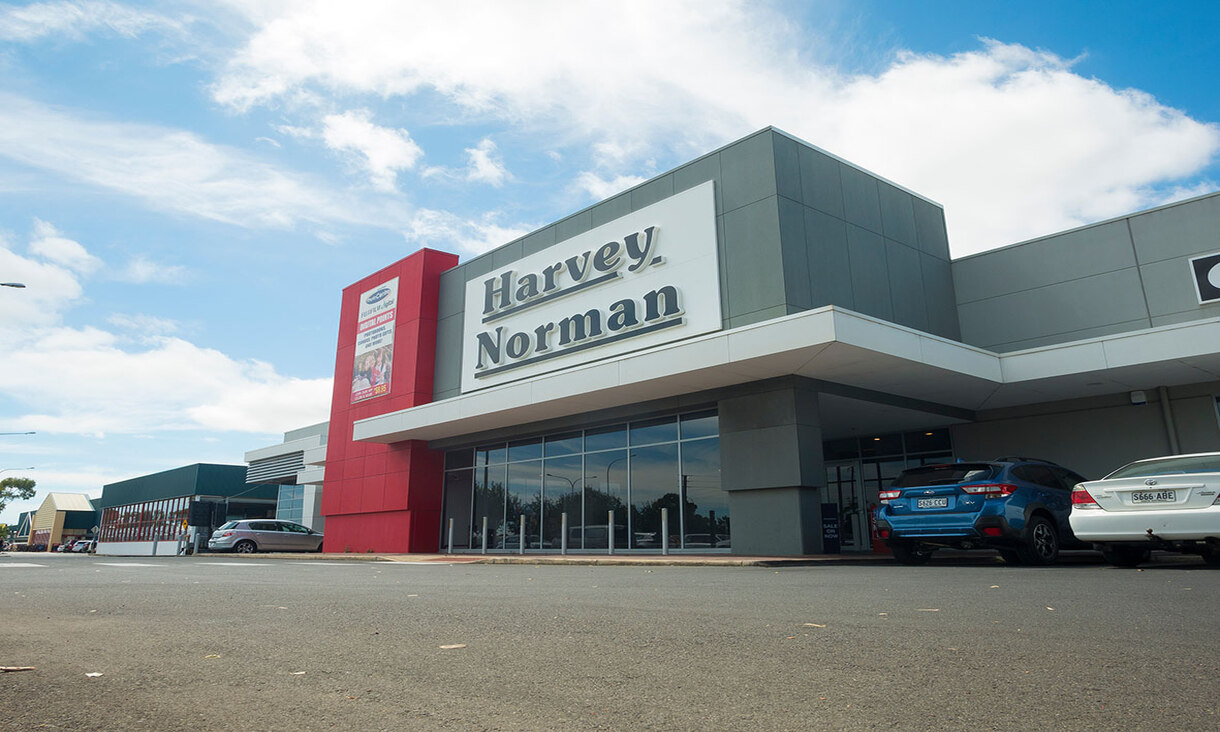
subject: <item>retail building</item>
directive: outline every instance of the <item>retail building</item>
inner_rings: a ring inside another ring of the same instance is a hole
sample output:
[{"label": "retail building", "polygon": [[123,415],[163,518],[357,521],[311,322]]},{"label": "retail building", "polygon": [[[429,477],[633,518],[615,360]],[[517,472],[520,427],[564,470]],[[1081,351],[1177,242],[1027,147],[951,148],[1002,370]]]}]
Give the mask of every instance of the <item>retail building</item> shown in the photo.
[{"label": "retail building", "polygon": [[1092,478],[1147,455],[1220,449],[1220,194],[1211,194],[952,261],[940,204],[770,127],[469,261],[427,248],[369,275],[343,291],[331,417],[300,449],[311,486],[321,482],[327,551],[492,551],[706,551],[782,555],[871,550],[869,518],[880,488],[905,467],[933,461],[1021,454],[1053,460]]}]

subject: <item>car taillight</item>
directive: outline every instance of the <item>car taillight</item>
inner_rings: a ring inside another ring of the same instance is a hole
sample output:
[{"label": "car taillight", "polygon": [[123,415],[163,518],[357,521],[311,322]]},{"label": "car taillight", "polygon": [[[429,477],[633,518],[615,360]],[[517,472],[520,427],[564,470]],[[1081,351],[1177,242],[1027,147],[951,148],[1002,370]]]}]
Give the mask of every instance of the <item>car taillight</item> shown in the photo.
[{"label": "car taillight", "polygon": [[1073,489],[1071,496],[1071,501],[1073,509],[1099,509],[1100,507],[1095,499],[1083,486],[1078,484]]},{"label": "car taillight", "polygon": [[881,503],[886,504],[890,501],[899,498],[901,494],[901,490],[881,490],[879,493],[879,499]]},{"label": "car taillight", "polygon": [[974,484],[960,486],[963,491],[970,494],[981,495],[987,498],[1011,495],[1017,491],[1018,487],[1012,484]]},{"label": "car taillight", "polygon": [[220,538],[228,537],[234,535],[234,532],[230,530],[231,531],[227,531],[217,532],[217,533]]}]

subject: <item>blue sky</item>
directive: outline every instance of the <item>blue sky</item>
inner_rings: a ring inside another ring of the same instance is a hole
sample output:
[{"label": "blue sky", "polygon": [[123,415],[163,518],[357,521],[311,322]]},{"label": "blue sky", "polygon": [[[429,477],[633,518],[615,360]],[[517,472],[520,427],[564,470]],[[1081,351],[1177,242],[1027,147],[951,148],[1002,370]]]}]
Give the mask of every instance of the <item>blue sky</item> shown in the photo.
[{"label": "blue sky", "polygon": [[[367,2],[82,0],[0,4],[0,281],[25,282],[26,290],[0,288],[0,432],[37,432],[0,437],[0,470],[38,480],[36,504],[51,490],[99,494],[102,484],[195,462],[241,463],[244,451],[278,442],[281,432],[326,419],[341,288],[425,245],[471,257],[770,124],[944,204],[955,257],[1220,189],[1220,102],[1213,70],[1220,67],[1220,4],[1209,2],[768,2]],[[0,517],[10,523],[27,504],[14,503]]]}]

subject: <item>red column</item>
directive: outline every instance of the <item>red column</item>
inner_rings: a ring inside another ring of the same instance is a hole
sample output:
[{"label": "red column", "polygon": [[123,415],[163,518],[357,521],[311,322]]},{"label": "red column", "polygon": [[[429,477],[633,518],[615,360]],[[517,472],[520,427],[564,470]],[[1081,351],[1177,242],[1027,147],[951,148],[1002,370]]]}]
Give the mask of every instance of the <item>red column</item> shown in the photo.
[{"label": "red column", "polygon": [[[352,425],[358,420],[427,403],[432,400],[440,274],[458,264],[458,255],[424,249],[345,288],[343,292],[322,501],[322,514],[326,517],[324,552],[397,553],[438,551],[444,456],[428,449],[424,441],[409,441],[388,445],[352,441]],[[353,403],[353,381],[360,296],[398,277],[398,286],[389,392]]]}]

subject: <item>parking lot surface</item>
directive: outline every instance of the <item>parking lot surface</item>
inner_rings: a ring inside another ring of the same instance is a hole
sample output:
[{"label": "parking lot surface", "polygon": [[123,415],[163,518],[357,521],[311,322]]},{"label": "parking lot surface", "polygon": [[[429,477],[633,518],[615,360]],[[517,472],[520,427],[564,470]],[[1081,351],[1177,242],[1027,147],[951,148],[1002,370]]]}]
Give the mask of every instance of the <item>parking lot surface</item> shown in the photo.
[{"label": "parking lot surface", "polygon": [[475,564],[443,561],[345,561],[323,555],[291,560],[268,557],[129,558],[14,554],[0,557],[0,609],[7,628],[0,641],[0,666],[33,666],[35,670],[0,674],[0,729],[151,730],[493,729],[910,729],[1211,730],[1217,727],[1216,597],[1220,597],[1220,573],[1194,561],[1160,561],[1139,571],[1115,569],[1087,557],[1051,568],[1006,567],[985,557],[939,558],[926,568],[877,563],[800,566],[740,566]]}]

